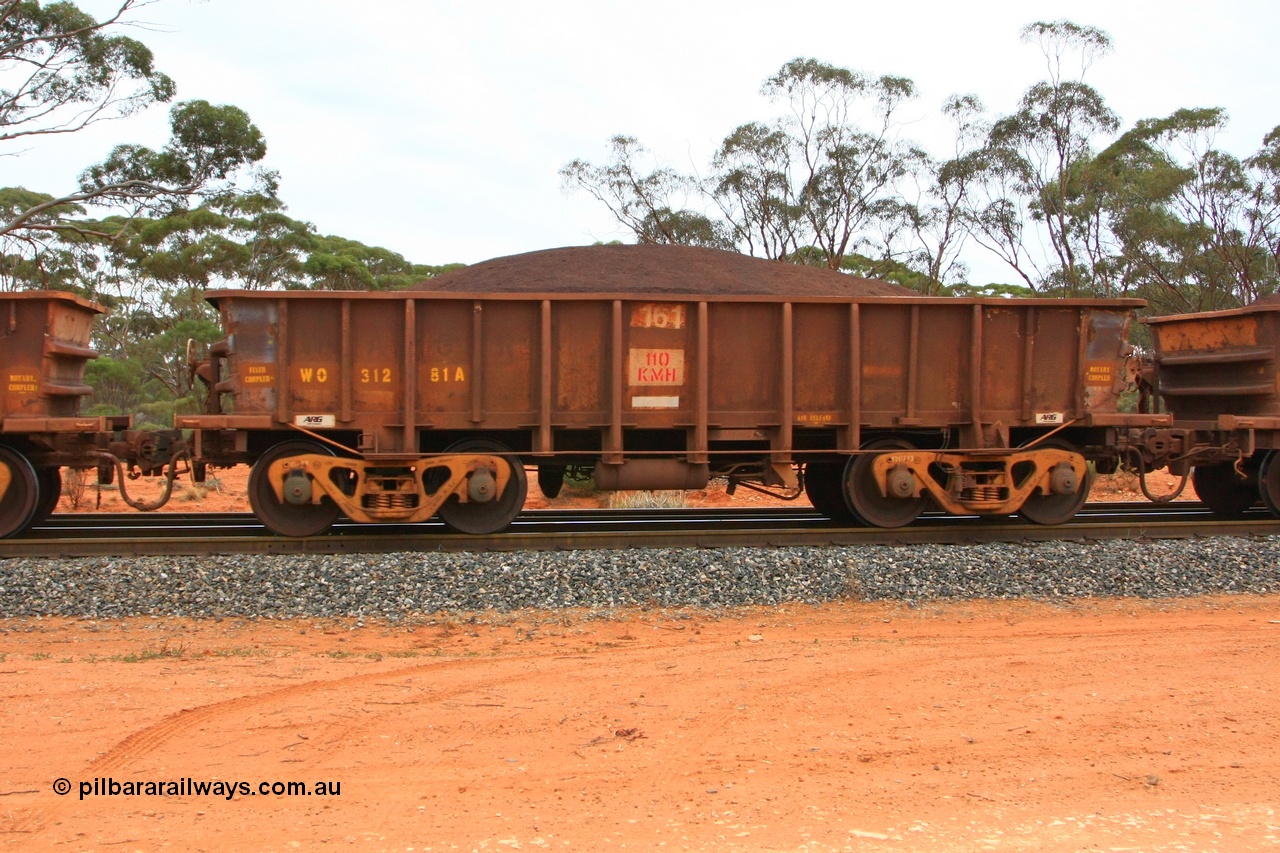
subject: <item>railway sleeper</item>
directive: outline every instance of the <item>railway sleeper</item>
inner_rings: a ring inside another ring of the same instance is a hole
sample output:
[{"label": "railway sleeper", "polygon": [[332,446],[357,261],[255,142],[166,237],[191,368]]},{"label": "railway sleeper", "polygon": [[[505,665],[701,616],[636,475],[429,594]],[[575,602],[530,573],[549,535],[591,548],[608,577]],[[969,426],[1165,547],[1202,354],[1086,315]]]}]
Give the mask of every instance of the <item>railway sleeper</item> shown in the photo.
[{"label": "railway sleeper", "polygon": [[396,462],[350,459],[318,454],[299,454],[276,459],[267,463],[266,480],[278,503],[298,507],[319,505],[326,496],[351,520],[367,523],[415,523],[429,520],[453,496],[459,504],[490,504],[501,497],[513,480],[511,465],[500,455],[453,454],[411,458]]},{"label": "railway sleeper", "polygon": [[[926,494],[945,510],[953,514],[1008,515],[1031,508],[1037,498],[1062,499],[1061,503],[1071,503],[1071,497],[1087,491],[1090,478],[1087,462],[1081,454],[1065,448],[1043,447],[994,455],[990,452],[977,454],[916,450],[905,450],[882,453],[874,459],[871,469],[882,498],[912,500]],[[1030,517],[1029,520],[1045,523],[1060,523],[1067,519]]]}]

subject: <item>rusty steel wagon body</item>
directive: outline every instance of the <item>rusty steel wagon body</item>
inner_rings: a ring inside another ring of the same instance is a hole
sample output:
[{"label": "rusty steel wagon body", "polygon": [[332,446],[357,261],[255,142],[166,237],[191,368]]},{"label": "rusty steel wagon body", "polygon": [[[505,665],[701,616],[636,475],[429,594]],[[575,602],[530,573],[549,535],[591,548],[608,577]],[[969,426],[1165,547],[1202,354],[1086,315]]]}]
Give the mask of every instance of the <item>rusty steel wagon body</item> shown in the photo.
[{"label": "rusty steel wagon body", "polygon": [[711,476],[727,476],[731,485],[805,493],[827,515],[883,526],[907,524],[931,503],[960,514],[1020,514],[1034,522],[1059,523],[1074,514],[1088,494],[1088,461],[1111,470],[1133,430],[1168,423],[1168,415],[1121,414],[1116,402],[1133,377],[1126,333],[1138,300],[1110,301],[605,293],[356,293],[212,291],[227,336],[196,371],[211,385],[204,412],[176,418],[175,426],[191,430],[196,467],[251,463],[250,501],[262,522],[283,535],[310,535],[326,530],[341,513],[357,521],[421,521],[437,514],[456,530],[486,534],[507,527],[523,505],[529,465],[545,491],[555,494],[566,472],[589,472],[603,489],[685,489],[703,487]]},{"label": "rusty steel wagon body", "polygon": [[1280,304],[1274,298],[1241,309],[1150,318],[1154,347],[1154,368],[1147,377],[1155,395],[1161,397],[1175,424],[1160,455],[1171,469],[1193,467],[1192,477],[1198,496],[1218,514],[1233,518],[1261,500],[1276,516],[1280,513]]},{"label": "rusty steel wagon body", "polygon": [[80,414],[80,401],[93,392],[84,379],[86,364],[99,355],[89,345],[94,320],[105,309],[81,297],[61,292],[31,291],[0,294],[0,372],[4,385],[0,400],[0,537],[16,535],[46,517],[54,510],[61,492],[61,467],[102,468],[108,481],[117,469],[115,453],[128,460],[131,468],[141,459],[147,473],[154,473],[171,457],[170,439],[182,441],[175,432],[153,433],[130,430],[130,417],[87,417]]}]

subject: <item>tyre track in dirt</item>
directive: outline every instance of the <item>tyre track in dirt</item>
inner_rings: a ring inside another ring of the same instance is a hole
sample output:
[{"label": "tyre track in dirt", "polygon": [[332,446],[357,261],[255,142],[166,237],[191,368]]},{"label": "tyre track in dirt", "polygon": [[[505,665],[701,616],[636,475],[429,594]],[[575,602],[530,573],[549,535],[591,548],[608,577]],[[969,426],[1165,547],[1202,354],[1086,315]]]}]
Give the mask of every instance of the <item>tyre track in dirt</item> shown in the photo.
[{"label": "tyre track in dirt", "polygon": [[[345,691],[367,684],[396,688],[400,685],[378,684],[395,679],[415,679],[441,672],[542,662],[541,668],[497,678],[489,677],[446,691],[434,692],[413,704],[444,703],[461,696],[531,679],[561,677],[547,669],[578,666],[584,660],[599,660],[604,653],[614,658],[620,653],[628,657],[643,657],[660,648],[669,653],[682,653],[682,657],[707,655],[706,648],[685,648],[658,643],[646,644],[628,641],[624,649],[612,642],[601,643],[585,655],[544,656],[533,652],[445,660],[335,679],[315,680],[181,710],[128,735],[85,767],[85,772],[91,774],[111,773],[161,748],[167,743],[196,727],[229,715],[243,716],[248,713],[327,691]],[[389,710],[377,710],[375,714],[394,713]],[[625,668],[625,663],[619,661],[617,666]]]},{"label": "tyre track in dirt", "polygon": [[[399,676],[418,677],[446,670],[473,667],[482,662],[474,660],[454,660],[335,679],[311,681],[261,693],[255,693],[210,704],[182,710],[131,734],[86,766],[85,772],[94,775],[119,771],[130,762],[146,756],[199,725],[230,715],[243,716],[250,711],[331,690],[348,690],[364,684]],[[438,702],[479,689],[534,675],[526,674],[505,679],[489,679],[448,692],[433,695],[431,699]]]},{"label": "tyre track in dirt", "polygon": [[[79,778],[97,777],[125,771],[129,764],[156,752],[175,740],[205,724],[230,716],[243,716],[252,711],[306,698],[326,691],[345,690],[398,677],[416,678],[455,669],[463,669],[496,662],[493,658],[446,660],[335,679],[315,680],[258,693],[254,693],[196,707],[183,709],[128,735],[84,767]],[[69,797],[55,801],[50,807],[16,808],[0,814],[0,834],[36,834],[57,823],[65,812],[70,810],[75,800]],[[538,676],[537,671],[500,678],[491,678],[432,695],[431,701],[439,702],[471,692]],[[325,738],[330,743],[338,743],[345,733],[360,726],[345,726],[338,734]],[[500,662],[520,661],[520,657],[505,657]]]},{"label": "tyre track in dirt", "polygon": [[[335,679],[314,680],[180,710],[130,734],[85,766],[79,778],[98,777],[124,771],[129,765],[157,752],[169,744],[204,725],[232,716],[239,717],[330,691],[343,691],[369,684],[378,684],[399,678],[411,680],[449,671],[536,662],[576,669],[585,661],[599,660],[602,652],[614,656],[620,652],[629,657],[641,657],[660,647],[689,656],[706,654],[704,649],[629,643],[624,650],[607,641],[586,654],[547,657],[532,653],[506,654],[498,657],[458,658]],[[17,807],[0,813],[0,835],[36,835],[59,823],[73,807],[75,800],[69,797],[53,801],[49,806]],[[422,701],[443,705],[460,697],[534,679],[563,677],[543,667],[501,677],[487,677],[449,690],[433,692]],[[375,726],[377,720],[366,720],[357,724],[337,725],[320,740],[322,753],[353,738],[356,732]],[[491,734],[492,722],[477,729],[478,734]],[[378,715],[394,712],[380,709]]]}]

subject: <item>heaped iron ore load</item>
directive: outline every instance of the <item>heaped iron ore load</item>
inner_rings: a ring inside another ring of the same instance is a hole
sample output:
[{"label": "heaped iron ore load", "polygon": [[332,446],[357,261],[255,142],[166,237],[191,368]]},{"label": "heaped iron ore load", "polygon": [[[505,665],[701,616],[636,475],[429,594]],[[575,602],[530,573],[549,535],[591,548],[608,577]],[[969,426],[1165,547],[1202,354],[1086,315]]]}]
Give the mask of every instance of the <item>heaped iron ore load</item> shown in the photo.
[{"label": "heaped iron ore load", "polygon": [[492,259],[423,281],[414,290],[478,293],[572,293],[585,294],[634,293],[680,295],[797,296],[916,296],[918,292],[888,282],[848,275],[821,268],[766,261],[736,253],[696,247],[669,245],[599,245],[545,250]]},{"label": "heaped iron ore load", "polygon": [[[253,462],[250,501],[268,528],[294,536],[323,532],[341,513],[359,521],[422,521],[435,515],[462,532],[493,532],[509,524],[524,503],[526,465],[537,468],[540,486],[554,495],[566,474],[589,474],[603,489],[692,489],[724,475],[732,485],[806,493],[824,513],[882,526],[906,525],[933,502],[954,513],[1021,514],[1032,522],[1057,523],[1073,515],[1087,495],[1088,461],[1115,468],[1115,432],[1151,418],[1118,413],[1117,398],[1129,383],[1127,329],[1136,301],[1007,300],[703,292],[698,281],[653,284],[641,292],[455,292],[347,293],[214,291],[208,297],[219,309],[227,335],[201,372],[214,383],[206,414],[178,418],[177,426],[195,430],[195,457],[215,465]],[[820,275],[825,285],[857,286],[838,275],[731,256],[735,265]],[[599,247],[616,262],[630,247]]]},{"label": "heaped iron ore load", "polygon": [[5,389],[0,398],[0,537],[18,534],[52,514],[61,493],[61,468],[99,468],[103,479],[110,481],[127,464],[131,473],[156,474],[170,465],[170,485],[175,471],[175,453],[181,449],[181,435],[173,431],[149,432],[131,430],[130,417],[87,417],[79,413],[81,400],[93,392],[84,379],[87,362],[99,356],[90,346],[93,321],[105,309],[73,294],[44,291],[0,293],[0,363]]}]

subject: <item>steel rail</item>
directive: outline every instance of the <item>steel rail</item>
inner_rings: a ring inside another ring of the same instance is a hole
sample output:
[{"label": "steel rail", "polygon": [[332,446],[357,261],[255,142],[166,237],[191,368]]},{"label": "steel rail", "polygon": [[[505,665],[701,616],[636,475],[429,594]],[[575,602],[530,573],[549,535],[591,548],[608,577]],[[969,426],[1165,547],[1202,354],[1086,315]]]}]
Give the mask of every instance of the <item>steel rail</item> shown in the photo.
[{"label": "steel rail", "polygon": [[719,508],[707,510],[533,510],[522,513],[507,533],[484,537],[450,534],[438,523],[378,526],[340,522],[330,534],[293,540],[268,534],[251,514],[58,514],[23,537],[0,541],[0,558],[156,555],[193,556],[244,554],[340,554],[449,551],[576,550],[669,547],[693,548],[863,545],[964,544],[1066,540],[1149,539],[1280,535],[1280,520],[1259,509],[1238,521],[1216,520],[1201,503],[1184,502],[1176,504],[1090,504],[1069,524],[1056,527],[1029,525],[1015,518],[983,520],[931,514],[906,527],[892,530],[846,526],[827,521],[808,508]]}]

